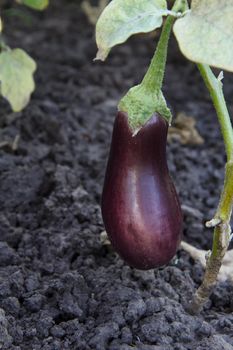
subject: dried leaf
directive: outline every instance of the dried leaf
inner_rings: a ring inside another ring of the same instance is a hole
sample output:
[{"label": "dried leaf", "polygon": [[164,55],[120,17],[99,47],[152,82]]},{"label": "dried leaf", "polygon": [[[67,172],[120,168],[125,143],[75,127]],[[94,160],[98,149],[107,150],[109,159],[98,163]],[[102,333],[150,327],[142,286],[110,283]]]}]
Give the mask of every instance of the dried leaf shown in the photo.
[{"label": "dried leaf", "polygon": [[[233,263],[232,265],[233,257],[233,250],[228,250],[230,251],[227,251],[223,259],[223,262],[220,271],[218,275],[218,281],[225,282],[223,281],[229,280],[233,281]],[[194,247],[186,242],[182,241],[181,244],[181,248],[191,255],[191,257],[195,260],[199,261],[203,268],[207,267],[206,266],[206,257],[209,253],[211,251],[202,250]]]},{"label": "dried leaf", "polygon": [[168,133],[168,141],[171,142],[174,140],[177,140],[182,144],[199,145],[204,143],[204,140],[199,133],[195,127],[196,123],[195,119],[193,117],[187,116],[183,113],[179,113],[174,121],[172,126],[169,128]]},{"label": "dried leaf", "polygon": [[99,0],[99,2],[97,6],[93,6],[90,2],[89,0],[84,0],[81,5],[82,8],[88,19],[91,24],[96,25],[96,23],[100,15],[104,9],[107,5],[109,1],[110,0]]}]

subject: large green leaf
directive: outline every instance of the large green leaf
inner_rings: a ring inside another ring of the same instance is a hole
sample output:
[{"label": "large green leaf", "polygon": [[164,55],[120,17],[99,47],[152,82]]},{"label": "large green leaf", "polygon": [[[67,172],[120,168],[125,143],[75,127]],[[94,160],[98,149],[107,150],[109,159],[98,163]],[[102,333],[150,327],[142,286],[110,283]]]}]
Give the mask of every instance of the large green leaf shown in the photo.
[{"label": "large green leaf", "polygon": [[97,59],[105,60],[111,48],[116,45],[125,42],[131,35],[144,32],[144,33],[149,32],[161,26],[162,24],[162,17],[167,14],[167,5],[165,0],[112,0],[102,13],[96,25],[96,40],[98,48]]},{"label": "large green leaf", "polygon": [[48,6],[49,2],[49,0],[20,0],[21,3],[36,10],[43,10]]},{"label": "large green leaf", "polygon": [[0,74],[1,92],[2,96],[6,98],[10,103],[14,112],[22,110],[26,106],[35,87],[33,77],[33,73],[36,69],[36,64],[34,61],[27,53],[20,49],[11,50],[5,51],[0,54]]},{"label": "large green leaf", "polygon": [[191,11],[184,16],[184,17],[177,20],[174,26],[174,32],[178,41],[182,53],[189,59],[195,62],[203,63],[226,70],[233,71],[233,0],[193,0],[192,2]]}]

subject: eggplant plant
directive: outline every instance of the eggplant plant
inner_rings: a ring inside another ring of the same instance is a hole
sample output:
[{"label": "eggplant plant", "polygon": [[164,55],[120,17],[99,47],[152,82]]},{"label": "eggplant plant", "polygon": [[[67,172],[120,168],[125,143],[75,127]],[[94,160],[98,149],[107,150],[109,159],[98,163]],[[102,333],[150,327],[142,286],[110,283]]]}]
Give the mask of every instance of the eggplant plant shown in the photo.
[{"label": "eggplant plant", "polygon": [[233,0],[192,0],[191,4],[186,0],[173,0],[173,7],[169,8],[170,1],[162,0],[112,0],[104,9],[96,25],[96,39],[98,50],[96,58],[104,61],[113,47],[124,42],[133,34],[152,31],[162,26],[161,34],[151,63],[141,83],[131,88],[120,101],[114,127],[102,198],[102,215],[106,230],[113,247],[130,266],[141,269],[149,269],[164,265],[174,256],[181,239],[182,227],[182,216],[179,201],[167,167],[166,158],[166,146],[167,130],[172,121],[172,116],[162,92],[163,77],[166,68],[167,50],[170,36],[173,30],[181,51],[186,58],[196,63],[210,95],[217,114],[225,146],[227,160],[225,170],[225,178],[222,191],[215,215],[205,226],[214,228],[212,251],[207,257],[204,279],[188,306],[189,311],[194,313],[200,311],[215,285],[220,268],[231,239],[230,221],[233,203],[233,129],[223,94],[222,71],[217,78],[209,66],[233,72],[233,42],[231,36],[233,29]]}]

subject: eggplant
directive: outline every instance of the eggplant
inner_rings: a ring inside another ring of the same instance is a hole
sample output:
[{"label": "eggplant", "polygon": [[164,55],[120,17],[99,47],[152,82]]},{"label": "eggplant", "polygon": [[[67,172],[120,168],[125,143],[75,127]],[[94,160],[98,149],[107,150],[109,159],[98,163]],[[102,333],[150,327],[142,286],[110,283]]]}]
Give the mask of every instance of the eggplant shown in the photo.
[{"label": "eggplant", "polygon": [[127,112],[118,112],[114,125],[111,146],[104,183],[101,208],[105,228],[112,245],[118,254],[132,267],[142,270],[146,270],[162,266],[168,263],[175,254],[181,239],[183,217],[177,194],[173,183],[170,177],[166,157],[166,146],[168,127],[168,122],[156,112],[135,135],[129,124]]}]

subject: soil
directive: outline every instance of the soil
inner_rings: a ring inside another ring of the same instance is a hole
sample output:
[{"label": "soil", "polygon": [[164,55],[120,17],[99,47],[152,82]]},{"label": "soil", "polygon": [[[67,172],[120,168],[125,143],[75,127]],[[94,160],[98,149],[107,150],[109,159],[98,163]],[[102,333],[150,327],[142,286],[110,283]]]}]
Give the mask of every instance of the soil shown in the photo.
[{"label": "soil", "polygon": [[[203,276],[203,268],[180,249],[176,257],[164,268],[144,272],[133,269],[126,265],[111,248],[101,243],[100,235],[104,229],[100,209],[100,199],[112,128],[118,100],[130,86],[139,82],[145,71],[155,46],[154,39],[144,35],[131,38],[128,43],[114,49],[106,63],[92,62],[96,52],[93,27],[88,23],[77,2],[56,1],[46,13],[34,14],[32,26],[11,19],[11,28],[6,24],[8,42],[12,47],[20,46],[27,50],[39,63],[36,75],[37,88],[28,107],[22,113],[12,114],[7,102],[1,101],[0,116],[0,140],[12,142],[18,134],[20,138],[16,152],[8,146],[0,148],[0,349],[15,350],[87,350],[91,349],[102,350],[228,350],[233,349],[233,285],[229,282],[219,283],[214,290],[209,301],[199,316],[190,316],[183,307],[200,283]],[[173,40],[171,46],[164,88],[164,93],[174,113],[182,112],[196,118],[198,130],[206,142],[202,145],[181,145],[178,141],[168,145],[168,164],[182,203],[186,208],[184,212],[184,239],[197,247],[210,249],[212,232],[204,227],[204,222],[212,217],[217,204],[223,179],[224,165],[224,149],[215,113],[195,65],[185,62]],[[225,88],[230,110],[233,111],[233,79],[226,74]]]}]

